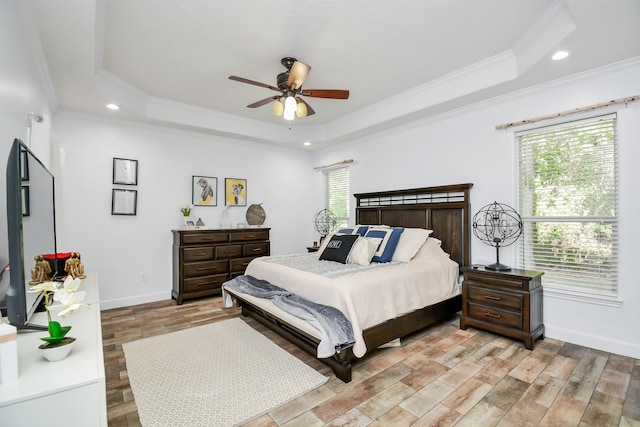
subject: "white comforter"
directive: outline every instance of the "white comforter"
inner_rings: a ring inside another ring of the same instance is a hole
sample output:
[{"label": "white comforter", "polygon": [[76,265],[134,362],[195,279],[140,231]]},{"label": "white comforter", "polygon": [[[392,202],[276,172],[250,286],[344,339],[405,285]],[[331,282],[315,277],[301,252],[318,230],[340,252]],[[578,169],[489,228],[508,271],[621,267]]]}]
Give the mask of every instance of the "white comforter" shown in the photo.
[{"label": "white comforter", "polygon": [[[245,274],[268,281],[273,284],[286,289],[314,302],[335,307],[342,311],[352,323],[355,341],[353,352],[356,357],[362,357],[367,351],[363,336],[363,330],[417,309],[436,303],[458,294],[458,267],[437,244],[431,244],[428,240],[411,262],[380,267],[333,277],[327,277],[267,261],[268,257],[254,259],[247,267]],[[333,261],[317,261],[325,264]]]}]

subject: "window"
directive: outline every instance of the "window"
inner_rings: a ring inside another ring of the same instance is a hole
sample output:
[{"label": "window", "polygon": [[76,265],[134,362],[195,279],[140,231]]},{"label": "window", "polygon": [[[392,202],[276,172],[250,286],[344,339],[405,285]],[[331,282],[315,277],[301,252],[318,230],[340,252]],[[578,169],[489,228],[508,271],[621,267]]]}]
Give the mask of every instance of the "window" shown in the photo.
[{"label": "window", "polygon": [[544,285],[560,293],[581,297],[612,301],[617,299],[618,224],[617,214],[616,115],[609,115],[560,125],[516,133],[519,157],[519,208],[524,224],[524,233],[519,242],[519,263],[521,268],[545,271]]},{"label": "window", "polygon": [[347,226],[349,221],[349,215],[350,209],[349,205],[350,181],[349,167],[341,167],[324,171],[325,189],[325,204],[326,208],[332,211],[337,218],[339,227]]}]

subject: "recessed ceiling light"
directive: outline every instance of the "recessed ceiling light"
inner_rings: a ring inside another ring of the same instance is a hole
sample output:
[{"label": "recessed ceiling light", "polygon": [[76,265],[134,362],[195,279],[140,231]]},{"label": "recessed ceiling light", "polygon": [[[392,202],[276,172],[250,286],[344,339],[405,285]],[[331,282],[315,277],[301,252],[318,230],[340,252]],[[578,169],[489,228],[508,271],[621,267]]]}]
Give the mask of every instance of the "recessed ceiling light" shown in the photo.
[{"label": "recessed ceiling light", "polygon": [[560,60],[564,59],[569,56],[569,52],[564,50],[559,50],[561,51],[558,51],[552,55],[552,59],[557,61]]},{"label": "recessed ceiling light", "polygon": [[117,105],[112,103],[108,104],[107,103],[106,108],[107,108],[111,110],[118,110],[121,108]]},{"label": "recessed ceiling light", "polygon": [[306,146],[310,146],[311,144],[311,142],[307,141],[305,141],[303,145]]}]

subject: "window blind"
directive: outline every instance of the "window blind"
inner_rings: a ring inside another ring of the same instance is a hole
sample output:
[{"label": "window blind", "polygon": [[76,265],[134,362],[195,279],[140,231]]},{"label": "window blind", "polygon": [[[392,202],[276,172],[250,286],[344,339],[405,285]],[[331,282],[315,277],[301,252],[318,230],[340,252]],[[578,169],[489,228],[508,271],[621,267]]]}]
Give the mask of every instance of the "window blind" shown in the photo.
[{"label": "window blind", "polygon": [[524,233],[519,242],[519,263],[522,268],[545,271],[544,281],[545,285],[592,295],[617,296],[618,234],[617,201],[616,119],[615,114],[517,133],[519,160],[519,208],[524,224]]},{"label": "window blind", "polygon": [[338,225],[347,225],[349,221],[349,215],[350,209],[349,205],[350,181],[349,167],[340,167],[338,168],[330,169],[323,172],[325,179],[325,204],[326,208],[332,211],[338,220]]}]

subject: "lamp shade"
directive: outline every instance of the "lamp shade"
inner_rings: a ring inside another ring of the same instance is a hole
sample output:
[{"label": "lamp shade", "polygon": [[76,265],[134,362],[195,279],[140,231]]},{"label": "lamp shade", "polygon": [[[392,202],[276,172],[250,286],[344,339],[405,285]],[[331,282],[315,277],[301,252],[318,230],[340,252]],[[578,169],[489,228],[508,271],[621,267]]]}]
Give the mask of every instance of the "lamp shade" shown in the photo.
[{"label": "lamp shade", "polygon": [[293,120],[295,115],[296,109],[296,101],[294,97],[293,96],[289,96],[285,99],[283,116],[285,120]]},{"label": "lamp shade", "polygon": [[283,103],[278,100],[272,104],[272,114],[276,116],[280,116],[282,115],[284,110],[284,106]]},{"label": "lamp shade", "polygon": [[301,118],[307,116],[307,108],[304,102],[298,102],[296,108],[296,115]]}]

